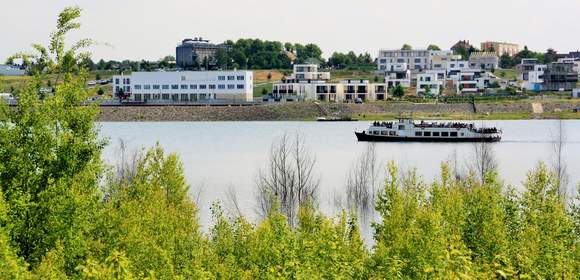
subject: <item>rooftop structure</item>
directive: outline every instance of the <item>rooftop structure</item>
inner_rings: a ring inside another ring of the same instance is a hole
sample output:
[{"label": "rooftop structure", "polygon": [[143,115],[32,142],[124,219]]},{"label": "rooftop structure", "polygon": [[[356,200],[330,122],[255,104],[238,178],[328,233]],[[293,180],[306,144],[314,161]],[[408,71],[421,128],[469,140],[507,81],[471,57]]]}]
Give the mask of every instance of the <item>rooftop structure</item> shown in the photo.
[{"label": "rooftop structure", "polygon": [[21,69],[18,67],[10,65],[0,65],[0,76],[21,76],[26,74],[25,70]]},{"label": "rooftop structure", "polygon": [[188,70],[200,68],[211,69],[217,65],[216,53],[218,49],[222,48],[224,46],[212,44],[208,41],[200,37],[198,37],[191,39],[184,39],[176,48],[176,64],[179,68]]}]

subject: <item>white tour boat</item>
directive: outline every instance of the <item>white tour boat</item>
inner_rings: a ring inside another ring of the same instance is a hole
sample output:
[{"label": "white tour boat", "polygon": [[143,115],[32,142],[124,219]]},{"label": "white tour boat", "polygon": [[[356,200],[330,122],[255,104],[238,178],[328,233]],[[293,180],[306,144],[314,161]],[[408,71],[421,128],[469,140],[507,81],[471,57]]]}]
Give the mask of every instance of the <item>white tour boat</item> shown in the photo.
[{"label": "white tour boat", "polygon": [[400,120],[389,122],[373,122],[368,129],[360,132],[355,132],[358,141],[389,142],[415,141],[424,142],[497,142],[501,140],[502,131],[494,127],[486,127],[476,128],[472,123],[449,122],[416,122],[411,119],[398,119]]}]

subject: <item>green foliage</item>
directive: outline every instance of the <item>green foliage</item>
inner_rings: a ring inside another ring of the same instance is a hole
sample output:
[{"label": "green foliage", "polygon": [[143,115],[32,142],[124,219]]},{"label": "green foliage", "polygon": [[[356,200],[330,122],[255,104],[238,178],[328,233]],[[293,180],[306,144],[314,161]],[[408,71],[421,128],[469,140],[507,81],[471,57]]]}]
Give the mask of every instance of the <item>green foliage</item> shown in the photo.
[{"label": "green foliage", "polygon": [[366,53],[362,54],[362,53],[357,56],[352,50],[346,54],[337,52],[334,52],[328,61],[327,65],[335,69],[345,69],[345,68],[353,70],[358,69],[370,66],[375,67],[374,62],[370,55],[371,54]]},{"label": "green foliage", "polygon": [[401,50],[412,50],[412,46],[406,43],[401,47]]},{"label": "green foliage", "polygon": [[394,97],[400,98],[404,96],[406,92],[404,87],[399,84],[392,89],[392,93]]},{"label": "green foliage", "polygon": [[426,48],[429,50],[439,51],[442,49],[438,46],[433,44],[430,45]]},{"label": "green foliage", "polygon": [[460,181],[451,178],[448,166],[443,164],[440,181],[427,186],[418,180],[412,171],[401,180],[397,168],[390,163],[385,188],[379,196],[376,207],[382,221],[374,224],[376,244],[369,266],[369,273],[376,278],[403,278],[408,279],[441,278],[445,279],[466,278],[486,279],[493,278],[527,278],[544,279],[551,278],[572,279],[580,261],[578,254],[578,235],[574,228],[574,216],[567,213],[564,202],[557,192],[557,178],[542,164],[534,171],[529,173],[525,191],[520,195],[502,184],[494,174],[488,174],[484,184],[471,177]]}]

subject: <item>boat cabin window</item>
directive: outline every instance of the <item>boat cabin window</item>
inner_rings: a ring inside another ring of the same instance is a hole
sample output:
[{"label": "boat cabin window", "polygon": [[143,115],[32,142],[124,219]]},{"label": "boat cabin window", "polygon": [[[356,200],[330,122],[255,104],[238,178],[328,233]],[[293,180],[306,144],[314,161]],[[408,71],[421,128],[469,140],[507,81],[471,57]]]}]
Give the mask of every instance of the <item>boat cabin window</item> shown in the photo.
[{"label": "boat cabin window", "polygon": [[449,133],[447,132],[441,132],[441,136],[444,137],[448,137],[449,135]]},{"label": "boat cabin window", "polygon": [[457,137],[458,135],[458,133],[456,132],[450,132],[450,136],[453,137]]},{"label": "boat cabin window", "polygon": [[372,132],[374,135],[379,135],[379,131],[376,130]]},{"label": "boat cabin window", "polygon": [[389,135],[394,136],[396,135],[396,132],[394,131],[389,131]]},{"label": "boat cabin window", "polygon": [[440,136],[440,132],[433,132],[433,136],[436,137]]},{"label": "boat cabin window", "polygon": [[384,130],[382,132],[381,130],[381,135],[388,135],[388,131]]},{"label": "boat cabin window", "polygon": [[405,128],[405,126],[403,125],[399,125],[398,128],[398,130],[404,130]]},{"label": "boat cabin window", "polygon": [[424,136],[430,137],[431,136],[431,132],[429,131],[425,131],[424,134]]},{"label": "boat cabin window", "polygon": [[461,136],[464,136],[464,133],[462,131]]},{"label": "boat cabin window", "polygon": [[418,131],[416,131],[415,134],[415,136],[422,136],[422,132]]}]

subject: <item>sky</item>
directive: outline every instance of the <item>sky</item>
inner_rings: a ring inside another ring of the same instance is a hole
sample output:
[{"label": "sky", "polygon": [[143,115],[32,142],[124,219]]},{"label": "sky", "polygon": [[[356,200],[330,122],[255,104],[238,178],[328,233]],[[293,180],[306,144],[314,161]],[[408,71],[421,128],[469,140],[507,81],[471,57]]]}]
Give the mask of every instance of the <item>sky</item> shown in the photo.
[{"label": "sky", "polygon": [[33,41],[47,45],[50,32],[54,30],[58,13],[66,6],[78,6],[83,9],[81,18],[82,28],[69,36],[71,42],[83,38],[90,38],[102,43],[91,48],[94,60],[105,59],[157,60],[167,55],[175,55],[175,47],[183,38],[200,37],[216,42],[222,42],[229,39],[254,38],[306,44],[314,43],[320,46],[326,58],[335,51],[344,52],[352,50],[356,52],[369,52],[374,58],[380,49],[400,48],[405,42],[416,48],[425,48],[430,44],[435,44],[446,50],[459,40],[468,40],[478,48],[481,41],[506,41],[526,45],[532,50],[543,51],[551,47],[561,53],[580,49],[580,0],[487,0],[483,1],[455,0],[207,0],[76,0],[0,0],[1,10],[10,12],[2,12],[0,34],[3,39],[0,43],[0,63],[16,52],[31,50],[30,45]]}]

